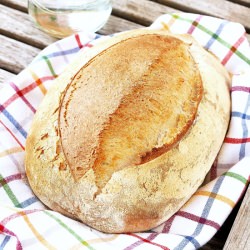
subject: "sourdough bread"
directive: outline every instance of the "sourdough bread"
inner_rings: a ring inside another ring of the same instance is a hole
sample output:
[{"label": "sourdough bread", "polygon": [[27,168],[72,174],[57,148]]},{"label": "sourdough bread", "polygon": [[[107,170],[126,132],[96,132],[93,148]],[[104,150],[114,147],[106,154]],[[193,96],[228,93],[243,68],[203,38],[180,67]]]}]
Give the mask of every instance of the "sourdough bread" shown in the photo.
[{"label": "sourdough bread", "polygon": [[227,129],[230,116],[230,97],[229,92],[230,78],[227,72],[217,59],[202,48],[190,35],[174,35],[164,31],[139,30],[122,33],[80,54],[75,62],[57,79],[46,95],[35,115],[26,144],[26,170],[30,185],[36,195],[49,207],[54,210],[81,221],[98,230],[111,233],[135,232],[148,230],[164,222],[184,204],[202,183],[220,149]]}]

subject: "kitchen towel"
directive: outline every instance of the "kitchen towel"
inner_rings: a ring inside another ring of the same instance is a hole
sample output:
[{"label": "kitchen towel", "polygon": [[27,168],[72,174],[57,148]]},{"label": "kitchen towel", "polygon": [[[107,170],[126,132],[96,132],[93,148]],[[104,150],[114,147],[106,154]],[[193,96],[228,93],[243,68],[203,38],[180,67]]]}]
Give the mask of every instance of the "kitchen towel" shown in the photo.
[{"label": "kitchen towel", "polygon": [[80,51],[84,52],[104,39],[110,39],[110,36],[102,36],[94,34],[79,33],[58,41],[45,48],[33,61],[28,67],[10,81],[5,83],[0,92],[0,249],[61,249],[107,249],[111,250],[154,249],[197,249],[209,241],[219,229],[243,194],[249,182],[250,174],[250,50],[244,27],[240,24],[216,18],[196,14],[184,13],[178,14],[174,13],[161,16],[147,29],[167,29],[174,33],[189,33],[205,48],[218,57],[222,63],[232,75],[231,98],[231,119],[229,129],[221,149],[204,184],[179,211],[163,224],[152,230],[140,233],[112,234],[101,233],[79,222],[66,217],[45,207],[35,196],[29,186],[25,173],[24,163],[25,143],[32,119],[37,108],[53,81],[77,55]]}]

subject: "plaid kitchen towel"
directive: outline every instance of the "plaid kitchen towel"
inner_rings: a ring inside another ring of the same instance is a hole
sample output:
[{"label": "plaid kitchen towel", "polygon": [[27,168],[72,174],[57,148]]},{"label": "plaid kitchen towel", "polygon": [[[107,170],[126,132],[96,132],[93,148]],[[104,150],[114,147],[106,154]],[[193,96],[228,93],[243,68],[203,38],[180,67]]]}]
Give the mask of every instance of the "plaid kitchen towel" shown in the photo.
[{"label": "plaid kitchen towel", "polygon": [[250,175],[250,64],[250,49],[245,35],[245,31],[242,25],[215,18],[193,14],[167,14],[160,17],[149,28],[168,29],[174,33],[188,33],[195,37],[203,46],[217,56],[232,75],[231,97],[232,101],[231,120],[228,132],[220,152],[207,178],[207,183],[202,186],[180,210],[167,221],[151,231],[139,233],[115,234],[105,234],[90,228],[82,223],[75,221],[47,208],[35,197],[30,188],[26,178],[24,166],[25,142],[34,113],[53,81],[75,57],[80,50],[87,50],[103,39],[109,39],[109,36],[104,37],[94,34],[79,33],[54,43],[42,51],[27,68],[4,86],[0,92],[0,249],[110,249],[124,249],[128,250],[137,249],[197,249],[209,241],[222,225],[244,192],[249,181]]}]

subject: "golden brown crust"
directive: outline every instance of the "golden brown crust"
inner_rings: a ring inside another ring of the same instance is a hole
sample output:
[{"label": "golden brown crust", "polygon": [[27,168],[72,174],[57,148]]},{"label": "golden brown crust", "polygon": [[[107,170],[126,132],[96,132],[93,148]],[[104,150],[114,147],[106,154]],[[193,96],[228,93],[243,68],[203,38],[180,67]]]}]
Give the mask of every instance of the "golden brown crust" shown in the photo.
[{"label": "golden brown crust", "polygon": [[230,102],[228,85],[230,80],[226,71],[217,60],[198,45],[190,36],[174,35],[161,31],[138,30],[125,33],[111,39],[81,55],[56,82],[45,98],[35,117],[26,143],[26,171],[32,188],[39,198],[52,209],[81,220],[88,225],[105,232],[131,232],[147,230],[158,225],[168,218],[182,206],[202,182],[219,150],[226,132],[229,119]]},{"label": "golden brown crust", "polygon": [[[194,60],[188,50],[190,47],[177,38],[152,34],[137,37],[133,37],[116,44],[105,50],[99,55],[95,57],[76,74],[70,86],[66,89],[59,113],[59,125],[61,136],[62,148],[72,172],[77,181],[81,177],[92,167],[96,177],[96,184],[100,192],[114,173],[124,168],[145,163],[163,154],[179,141],[186,133],[192,125],[195,118],[199,103],[202,97],[202,82]],[[100,111],[104,111],[96,105],[97,99],[101,99],[102,105],[111,107],[115,100],[117,105],[103,113],[93,111],[97,107]],[[84,110],[80,109],[81,102],[86,102],[86,91],[101,92],[106,98],[93,94],[88,100]],[[128,67],[134,62],[142,68],[139,72],[132,67],[128,73]],[[93,125],[84,127],[84,134],[79,126],[88,123],[99,122],[99,126]],[[102,72],[103,64],[110,58],[114,58],[105,68],[105,73]],[[94,71],[100,72],[94,78],[92,73]],[[110,92],[114,97],[108,99]],[[126,79],[119,79],[122,74]],[[137,56],[143,54],[144,54],[139,60]],[[115,58],[119,52],[119,59]],[[77,116],[76,109],[80,110]],[[112,72],[112,79],[109,78]]]}]

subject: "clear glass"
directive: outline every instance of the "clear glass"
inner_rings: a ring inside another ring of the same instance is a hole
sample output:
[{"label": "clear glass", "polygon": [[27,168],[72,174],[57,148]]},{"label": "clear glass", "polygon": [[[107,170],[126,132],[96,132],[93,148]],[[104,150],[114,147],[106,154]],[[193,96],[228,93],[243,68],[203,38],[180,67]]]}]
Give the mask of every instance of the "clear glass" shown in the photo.
[{"label": "clear glass", "polygon": [[55,37],[62,38],[80,31],[95,32],[102,28],[107,21],[111,13],[112,8],[110,0],[28,0],[28,10],[31,17],[35,24],[42,30],[46,32]]}]

